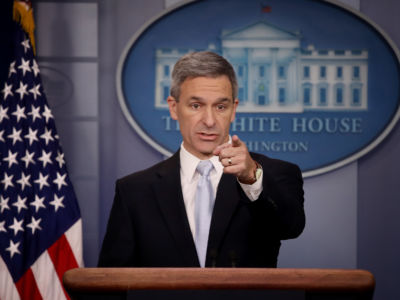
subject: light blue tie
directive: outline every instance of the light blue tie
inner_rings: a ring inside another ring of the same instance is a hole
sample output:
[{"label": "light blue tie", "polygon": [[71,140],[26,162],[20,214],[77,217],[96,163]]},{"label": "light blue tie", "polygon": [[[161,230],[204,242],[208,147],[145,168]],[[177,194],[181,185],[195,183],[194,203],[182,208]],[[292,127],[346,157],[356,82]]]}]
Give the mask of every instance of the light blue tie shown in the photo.
[{"label": "light blue tie", "polygon": [[204,161],[200,161],[197,167],[197,171],[199,172],[201,176],[198,182],[195,200],[195,223],[196,229],[195,240],[196,248],[200,264],[201,267],[205,267],[205,263],[207,250],[208,239],[211,219],[214,203],[214,197],[212,185],[209,176],[210,171],[213,169],[212,163],[208,160]]}]

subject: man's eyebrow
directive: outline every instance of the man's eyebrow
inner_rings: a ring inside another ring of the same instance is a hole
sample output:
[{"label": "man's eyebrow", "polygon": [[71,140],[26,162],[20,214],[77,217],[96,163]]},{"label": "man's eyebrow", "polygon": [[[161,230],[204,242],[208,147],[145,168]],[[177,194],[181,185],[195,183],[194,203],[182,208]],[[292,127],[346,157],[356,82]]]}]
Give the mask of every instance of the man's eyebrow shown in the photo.
[{"label": "man's eyebrow", "polygon": [[[190,100],[203,102],[206,101],[204,98],[196,96],[192,96],[188,99]],[[216,102],[226,102],[233,101],[229,98],[225,97],[220,97],[222,98],[218,98],[217,97]]]},{"label": "man's eyebrow", "polygon": [[[219,104],[223,103],[227,103],[232,102],[232,98],[222,97],[221,98],[217,98],[215,102],[213,103]],[[189,98],[189,102],[202,102],[203,104],[207,100],[201,97],[196,96],[192,96]]]},{"label": "man's eyebrow", "polygon": [[206,100],[200,97],[194,96],[192,96],[188,99],[191,101],[200,101],[201,102]]}]

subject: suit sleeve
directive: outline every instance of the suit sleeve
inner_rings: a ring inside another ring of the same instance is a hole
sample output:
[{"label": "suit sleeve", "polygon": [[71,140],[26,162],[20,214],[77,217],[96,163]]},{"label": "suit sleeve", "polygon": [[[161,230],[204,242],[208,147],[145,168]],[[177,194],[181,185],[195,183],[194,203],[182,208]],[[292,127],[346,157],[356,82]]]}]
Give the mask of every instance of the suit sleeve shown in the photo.
[{"label": "suit sleeve", "polygon": [[276,160],[265,161],[261,159],[259,162],[263,167],[263,191],[258,199],[262,201],[272,209],[277,232],[279,239],[283,240],[298,237],[302,232],[305,226],[304,200],[303,181],[301,172],[298,166],[287,162]]},{"label": "suit sleeve", "polygon": [[98,267],[126,267],[133,266],[135,251],[135,242],[133,226],[128,207],[124,201],[125,199],[121,194],[119,182],[117,180],[115,196],[110,215],[98,262]]}]

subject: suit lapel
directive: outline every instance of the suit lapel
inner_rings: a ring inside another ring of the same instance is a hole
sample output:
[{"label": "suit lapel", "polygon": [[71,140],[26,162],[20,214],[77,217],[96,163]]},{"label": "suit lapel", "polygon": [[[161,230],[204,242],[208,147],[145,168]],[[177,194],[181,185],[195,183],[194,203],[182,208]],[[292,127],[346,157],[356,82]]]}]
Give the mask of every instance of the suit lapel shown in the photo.
[{"label": "suit lapel", "polygon": [[223,174],[219,183],[212,217],[208,245],[208,251],[211,251],[217,254],[233,214],[235,211],[240,199],[240,192],[237,191],[237,180],[235,176],[227,174]]},{"label": "suit lapel", "polygon": [[187,266],[199,266],[196,249],[187,217],[183,199],[180,178],[180,166],[179,151],[163,163],[158,173],[159,179],[158,181],[154,183],[153,189],[156,195],[156,198],[166,223],[170,231]]}]

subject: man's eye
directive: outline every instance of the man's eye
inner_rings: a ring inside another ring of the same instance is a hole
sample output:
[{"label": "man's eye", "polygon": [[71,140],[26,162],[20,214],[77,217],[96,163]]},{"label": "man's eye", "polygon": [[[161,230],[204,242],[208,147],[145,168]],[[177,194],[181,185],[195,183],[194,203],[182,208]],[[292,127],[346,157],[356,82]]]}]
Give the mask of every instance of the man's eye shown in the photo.
[{"label": "man's eye", "polygon": [[191,104],[191,107],[194,109],[199,109],[200,108],[200,104],[196,103],[192,103],[194,104]]},{"label": "man's eye", "polygon": [[223,110],[227,107],[225,105],[219,104],[221,105],[217,105],[217,110]]}]

